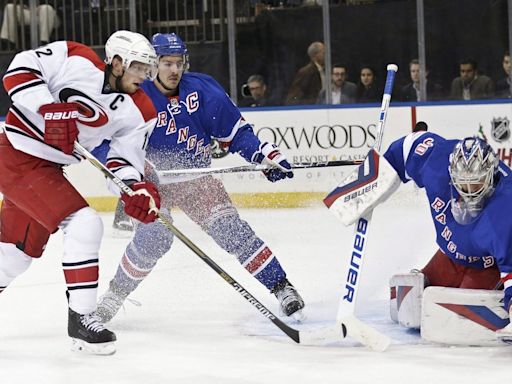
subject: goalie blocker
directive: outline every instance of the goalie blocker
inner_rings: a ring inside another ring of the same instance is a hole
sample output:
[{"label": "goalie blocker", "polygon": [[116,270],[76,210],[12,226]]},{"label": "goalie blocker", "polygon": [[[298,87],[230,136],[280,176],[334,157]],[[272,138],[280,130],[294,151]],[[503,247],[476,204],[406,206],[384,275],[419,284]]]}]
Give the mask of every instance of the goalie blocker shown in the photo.
[{"label": "goalie blocker", "polygon": [[347,226],[353,224],[361,217],[372,210],[376,205],[385,201],[399,186],[401,182],[396,172],[386,159],[382,156],[374,149],[370,150],[363,163],[356,168],[349,176],[342,181],[340,185],[329,194],[324,200],[325,205],[340,219],[343,224]]},{"label": "goalie blocker", "polygon": [[509,323],[508,313],[503,307],[503,291],[474,289],[453,288],[432,286],[424,288],[424,275],[419,271],[406,274],[401,274],[393,276],[390,281],[390,313],[392,320],[407,328],[420,328],[422,339],[432,342],[453,345],[478,346],[493,346],[506,345],[496,338],[495,331],[504,327]]}]

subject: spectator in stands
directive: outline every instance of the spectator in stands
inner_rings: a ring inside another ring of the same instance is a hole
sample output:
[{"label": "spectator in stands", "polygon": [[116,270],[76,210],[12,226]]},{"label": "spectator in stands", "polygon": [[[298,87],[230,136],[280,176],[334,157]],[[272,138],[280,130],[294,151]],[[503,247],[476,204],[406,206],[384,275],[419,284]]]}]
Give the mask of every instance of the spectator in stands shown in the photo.
[{"label": "spectator in stands", "polygon": [[[331,104],[355,103],[357,88],[356,84],[346,80],[347,78],[347,70],[345,64],[334,64],[332,67],[332,97]],[[326,97],[326,90],[321,90],[319,94],[318,103],[321,104],[325,104],[327,102]]]},{"label": "spectator in stands", "polygon": [[[411,82],[406,85],[401,89],[400,96],[400,101],[413,102],[420,101],[420,65],[418,59],[413,59],[409,64],[409,69]],[[437,100],[441,98],[442,92],[442,87],[438,84],[427,80],[427,100]],[[429,72],[427,67],[426,73],[427,77]]]},{"label": "spectator in stands", "polygon": [[272,97],[270,93],[263,77],[258,74],[254,74],[249,77],[246,84],[243,86],[242,91],[243,96],[249,98],[250,102],[246,105],[252,107],[270,106],[279,105],[279,102]]},{"label": "spectator in stands", "polygon": [[512,96],[510,89],[511,83],[510,77],[511,73],[512,65],[510,55],[508,51],[504,53],[502,65],[506,76],[498,80],[496,84],[496,97],[503,98],[511,98]]},{"label": "spectator in stands", "polygon": [[381,100],[382,96],[382,89],[377,85],[377,81],[376,77],[375,72],[371,67],[367,66],[363,66],[360,71],[360,80],[357,86],[356,101],[359,103],[377,102]]},{"label": "spectator in stands", "polygon": [[289,90],[285,101],[287,105],[312,104],[316,104],[319,93],[324,88],[325,76],[324,62],[325,54],[324,44],[320,42],[314,42],[308,47],[307,51],[310,61],[307,65],[299,69],[295,77]]},{"label": "spectator in stands", "polygon": [[494,85],[491,79],[487,76],[478,74],[478,69],[476,61],[470,59],[466,59],[460,62],[460,76],[453,80],[451,86],[451,98],[458,100],[469,100],[490,98],[494,96]]},{"label": "spectator in stands", "polygon": [[[107,12],[103,13],[107,3],[96,0],[82,0],[78,1],[68,0],[62,0],[60,6],[58,7],[64,21],[63,23],[66,27],[64,31],[64,39],[68,40],[77,41],[89,45],[101,45],[105,37],[100,35],[102,30],[108,30],[109,23],[114,24],[113,18],[117,17],[114,12]],[[121,14],[123,11],[121,4],[114,8],[112,3],[111,10]],[[120,23],[124,28],[127,24]]]},{"label": "spectator in stands", "polygon": [[[24,26],[30,26],[30,11],[27,4],[19,4],[7,3],[4,8],[2,25],[0,31],[0,39],[7,41],[8,48],[14,48],[16,41],[17,29],[19,25]],[[39,40],[41,44],[49,43],[51,34],[55,28],[57,28],[59,24],[59,20],[55,10],[51,5],[46,3],[38,5],[36,10],[37,14],[38,29],[39,35]]]}]

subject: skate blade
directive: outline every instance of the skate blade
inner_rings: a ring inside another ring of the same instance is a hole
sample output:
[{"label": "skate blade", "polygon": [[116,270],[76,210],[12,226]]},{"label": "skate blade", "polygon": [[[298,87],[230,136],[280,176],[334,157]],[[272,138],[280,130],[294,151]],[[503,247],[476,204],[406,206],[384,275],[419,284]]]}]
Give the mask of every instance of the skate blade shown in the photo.
[{"label": "skate blade", "polygon": [[113,355],[116,351],[114,342],[98,343],[88,343],[82,340],[78,339],[72,338],[72,345],[71,350],[74,352],[96,355]]}]

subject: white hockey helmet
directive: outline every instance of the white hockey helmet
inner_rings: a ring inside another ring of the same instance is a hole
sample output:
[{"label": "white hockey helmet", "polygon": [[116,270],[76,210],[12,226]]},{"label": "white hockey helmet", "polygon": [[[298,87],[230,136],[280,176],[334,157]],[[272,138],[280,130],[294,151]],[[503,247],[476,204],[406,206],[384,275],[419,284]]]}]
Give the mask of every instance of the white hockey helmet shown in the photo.
[{"label": "white hockey helmet", "polygon": [[149,66],[149,71],[148,76],[152,79],[156,76],[157,68],[157,56],[155,50],[146,37],[141,34],[124,30],[120,30],[115,32],[110,36],[105,45],[105,52],[106,56],[105,61],[107,64],[111,64],[114,57],[118,56],[122,59],[123,67],[126,69],[130,68],[130,65],[135,61]]}]

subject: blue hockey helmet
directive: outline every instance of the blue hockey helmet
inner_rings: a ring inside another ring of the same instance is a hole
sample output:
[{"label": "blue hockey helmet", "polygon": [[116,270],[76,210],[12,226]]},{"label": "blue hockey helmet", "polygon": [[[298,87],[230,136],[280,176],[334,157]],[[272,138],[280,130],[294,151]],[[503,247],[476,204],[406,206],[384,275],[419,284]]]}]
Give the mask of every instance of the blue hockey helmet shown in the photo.
[{"label": "blue hockey helmet", "polygon": [[481,139],[477,137],[467,137],[457,143],[449,157],[449,171],[452,184],[459,194],[468,205],[478,211],[483,207],[485,199],[493,193],[495,187],[496,175],[498,172],[499,160],[491,146]]},{"label": "blue hockey helmet", "polygon": [[183,41],[176,33],[172,33],[166,34],[158,33],[152,36],[151,42],[156,52],[159,57],[164,56],[183,56],[185,64],[185,69],[188,69],[188,50],[185,43]]}]

